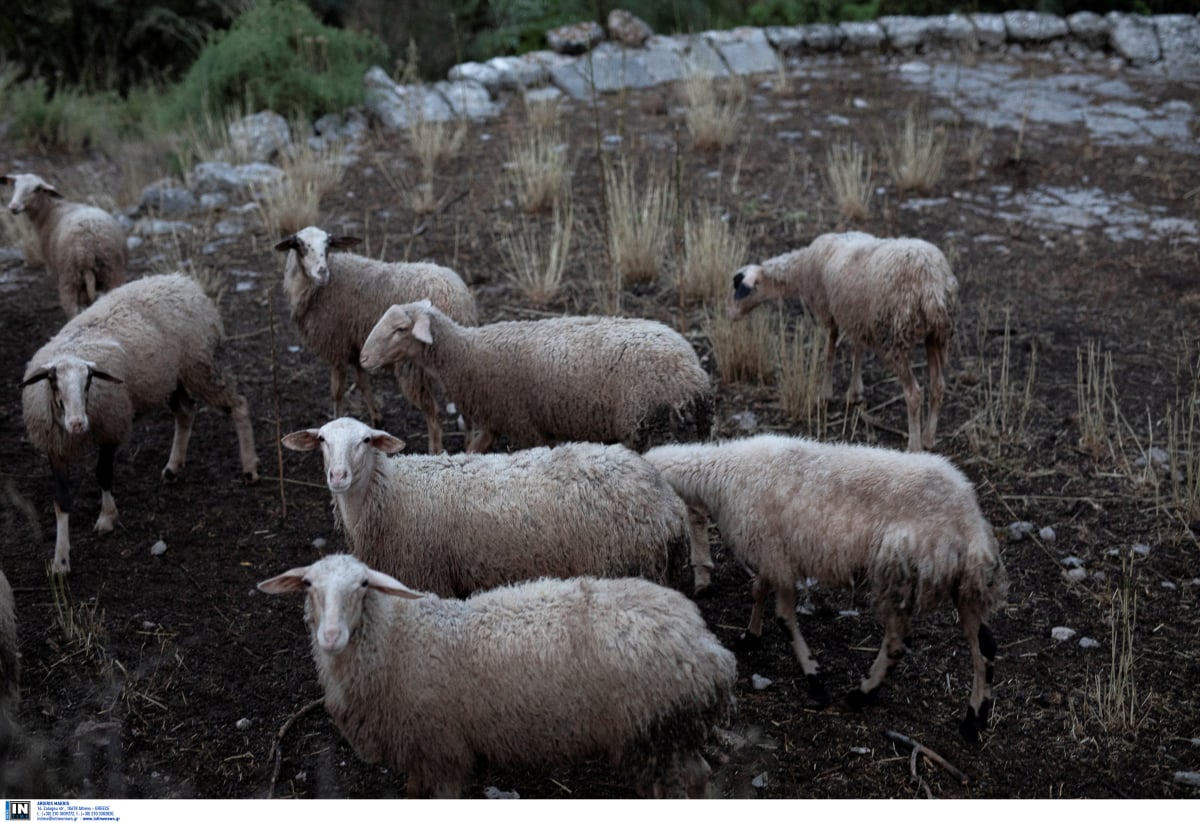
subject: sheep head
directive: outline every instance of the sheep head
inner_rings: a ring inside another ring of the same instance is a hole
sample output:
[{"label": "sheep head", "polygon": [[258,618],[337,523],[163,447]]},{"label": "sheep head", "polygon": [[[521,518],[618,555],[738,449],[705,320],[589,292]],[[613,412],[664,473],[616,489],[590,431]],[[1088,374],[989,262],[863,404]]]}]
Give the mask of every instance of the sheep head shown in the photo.
[{"label": "sheep head", "polygon": [[52,412],[55,422],[71,435],[82,435],[88,431],[87,401],[93,380],[97,379],[120,384],[122,380],[98,368],[95,363],[70,355],[63,355],[26,376],[20,386],[24,388],[45,381],[50,392]]},{"label": "sheep head", "polygon": [[727,315],[730,320],[738,320],[767,298],[760,286],[763,274],[763,270],[761,265],[754,264],[743,267],[734,274],[732,280],[732,288],[727,299]]},{"label": "sheep head", "polygon": [[417,302],[391,306],[380,318],[372,329],[362,347],[360,354],[360,365],[364,368],[373,368],[412,358],[420,354],[422,347],[433,343],[431,319],[435,310],[428,299]]},{"label": "sheep head", "polygon": [[14,193],[9,205],[10,211],[14,214],[20,214],[40,195],[59,199],[63,197],[56,188],[35,174],[17,174],[15,175],[3,175],[0,179],[1,183],[14,185]]},{"label": "sheep head", "polygon": [[301,430],[287,435],[281,441],[284,446],[294,451],[312,451],[319,448],[323,454],[327,484],[332,494],[344,494],[360,482],[366,481],[372,474],[377,451],[390,456],[400,452],[405,446],[403,441],[386,432],[372,428],[352,418],[344,417],[328,423],[318,429]]},{"label": "sheep head", "polygon": [[[275,250],[289,253],[288,263],[284,277],[291,277],[301,272],[317,285],[322,285],[328,281],[330,276],[328,260],[328,252],[349,249],[357,246],[362,242],[360,238],[348,236],[333,236],[316,226],[309,226],[281,240],[274,246]],[[295,253],[294,259],[290,253]]]},{"label": "sheep head", "polygon": [[425,596],[392,577],[369,567],[351,555],[336,554],[327,556],[308,566],[296,568],[259,583],[258,588],[266,593],[277,594],[307,590],[306,616],[312,631],[314,645],[329,654],[335,655],[345,650],[361,621],[364,602],[368,589],[409,600]]}]

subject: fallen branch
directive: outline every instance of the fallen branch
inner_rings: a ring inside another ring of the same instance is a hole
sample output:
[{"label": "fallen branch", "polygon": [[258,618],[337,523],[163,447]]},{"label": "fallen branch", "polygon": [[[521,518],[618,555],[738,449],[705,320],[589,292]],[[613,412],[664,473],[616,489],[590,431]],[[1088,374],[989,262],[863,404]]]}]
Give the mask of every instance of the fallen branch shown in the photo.
[{"label": "fallen branch", "polygon": [[294,723],[302,716],[323,703],[324,698],[318,698],[303,706],[294,713],[283,723],[272,742],[272,746],[268,758],[273,760],[272,774],[269,782],[267,798],[272,799],[274,790],[281,766],[282,754],[281,742]]},{"label": "fallen branch", "polygon": [[913,749],[911,764],[912,771],[915,777],[915,769],[916,755],[920,754],[947,772],[963,785],[969,785],[970,779],[967,775],[952,765],[937,753],[915,740],[897,731],[889,730],[884,733],[889,739],[907,746]]}]

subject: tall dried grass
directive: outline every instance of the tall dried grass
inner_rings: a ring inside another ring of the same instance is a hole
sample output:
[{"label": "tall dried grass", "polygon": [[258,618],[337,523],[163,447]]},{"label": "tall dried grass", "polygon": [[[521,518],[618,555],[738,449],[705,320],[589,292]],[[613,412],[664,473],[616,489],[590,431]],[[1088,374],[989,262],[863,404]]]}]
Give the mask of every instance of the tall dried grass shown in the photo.
[{"label": "tall dried grass", "polygon": [[606,166],[604,171],[607,203],[607,218],[610,252],[622,286],[651,284],[656,280],[666,261],[676,217],[676,199],[669,180],[660,172],[652,170],[640,176],[630,164],[623,162]]},{"label": "tall dried grass", "polygon": [[741,131],[742,121],[747,101],[747,92],[744,84],[737,80],[723,80],[699,71],[693,71],[680,80],[679,91],[685,110],[685,122],[695,148],[702,151],[721,149],[733,143]]},{"label": "tall dried grass", "polygon": [[729,222],[711,210],[687,216],[684,225],[684,256],[680,280],[682,295],[685,300],[698,300],[716,308],[723,304],[730,285],[732,274],[745,263],[748,252],[748,241],[744,229],[731,227]]},{"label": "tall dried grass", "polygon": [[863,220],[868,216],[873,190],[871,179],[872,173],[872,163],[868,150],[849,140],[838,140],[831,145],[826,153],[825,178],[837,208],[847,220]]},{"label": "tall dried grass", "polygon": [[525,299],[539,306],[546,304],[558,297],[570,252],[573,223],[573,211],[569,197],[555,207],[550,235],[547,240],[536,222],[524,220],[520,228],[503,236],[499,243],[508,268],[508,279]]},{"label": "tall dried grass", "polygon": [[944,132],[934,127],[927,117],[910,108],[900,128],[886,148],[891,173],[899,191],[927,194],[935,189],[943,174],[946,140]]}]

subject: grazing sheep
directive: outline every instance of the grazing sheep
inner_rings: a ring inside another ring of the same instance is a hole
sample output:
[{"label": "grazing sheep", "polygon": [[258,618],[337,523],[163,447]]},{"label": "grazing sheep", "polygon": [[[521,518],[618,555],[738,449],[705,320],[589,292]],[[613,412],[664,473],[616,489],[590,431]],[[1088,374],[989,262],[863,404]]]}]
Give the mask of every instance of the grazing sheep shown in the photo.
[{"label": "grazing sheep", "polygon": [[683,595],[641,579],[547,578],[482,592],[466,600],[446,600],[416,591],[348,555],[331,555],[257,584],[270,594],[307,590],[306,618],[326,709],[360,758],[408,773],[408,796],[458,796],[479,761],[500,766],[555,766],[599,755],[637,768],[639,792],[706,795],[710,769],[699,751],[714,724],[725,722],[731,707],[737,660],[708,630],[696,606]]},{"label": "grazing sheep", "polygon": [[94,529],[100,533],[110,532],[118,513],[111,492],[115,449],[129,435],[135,415],[167,403],[175,414],[175,432],[170,456],[162,475],[171,480],[184,466],[197,398],[232,415],[245,482],[258,480],[253,434],[247,403],[215,361],[224,329],[216,306],[193,280],[182,273],[141,278],[109,293],[69,322],[29,361],[22,384],[24,420],[31,442],[48,457],[55,482],[56,542],[53,570],[58,573],[70,572],[68,515],[71,509],[69,465],[95,444],[100,449],[96,476],[102,491],[102,507]]},{"label": "grazing sheep", "polygon": [[[477,324],[475,301],[461,277],[450,269],[429,262],[389,263],[348,253],[331,254],[359,245],[359,238],[331,236],[319,228],[310,226],[276,244],[276,250],[288,252],[284,275],[284,288],[289,300],[292,317],[306,346],[330,364],[334,414],[339,417],[345,412],[343,401],[347,366],[355,368],[357,384],[363,394],[373,426],[382,422],[366,372],[359,362],[359,352],[373,325],[391,304],[427,299],[455,320],[468,326]],[[411,364],[396,364],[393,372],[404,398],[426,415],[430,454],[442,451],[442,432],[432,378]]]},{"label": "grazing sheep", "polygon": [[688,546],[688,516],[681,500],[655,469],[635,453],[621,446],[579,443],[493,455],[418,455],[390,458],[405,446],[401,440],[351,418],[341,418],[316,429],[298,431],[283,437],[283,445],[300,452],[321,449],[336,518],[353,553],[368,564],[442,596],[461,596],[505,583],[543,576],[642,576],[661,582],[669,578],[670,560],[682,558]]},{"label": "grazing sheep", "polygon": [[13,593],[4,573],[0,570],[0,768],[4,765],[14,730],[12,713],[15,712],[19,699],[19,677],[20,671],[14,598]]},{"label": "grazing sheep", "polygon": [[[992,668],[997,646],[985,621],[1003,600],[1007,589],[1007,578],[994,535],[982,515],[973,488],[958,470],[942,457],[858,446],[824,444],[800,438],[769,435],[718,443],[663,446],[645,454],[691,507],[710,511],[734,552],[758,574],[753,586],[754,607],[748,633],[760,637],[763,601],[769,590],[775,591],[777,614],[786,623],[813,698],[825,700],[816,665],[799,630],[795,608],[795,583],[806,578],[841,588],[863,579],[869,583],[884,631],[880,650],[865,680],[848,697],[855,706],[871,700],[903,652],[912,617],[949,599],[955,604],[972,656],[974,677],[969,707],[960,731],[972,740],[986,727],[991,706]],[[694,554],[708,554],[706,545],[693,549]]]},{"label": "grazing sheep", "polygon": [[14,186],[14,195],[8,207],[13,214],[27,213],[36,231],[43,258],[56,281],[60,302],[69,319],[75,317],[81,309],[93,303],[99,293],[116,288],[124,283],[128,255],[124,233],[115,219],[107,212],[99,208],[65,200],[55,187],[35,174],[0,175],[0,182]]},{"label": "grazing sheep", "polygon": [[[727,302],[728,316],[735,321],[766,300],[789,297],[799,298],[829,333],[823,388],[826,399],[832,398],[832,373],[839,333],[849,339],[853,354],[851,383],[846,400],[853,405],[862,401],[861,361],[864,348],[872,348],[899,377],[907,404],[909,451],[933,448],[944,387],[943,373],[948,363],[958,284],[943,253],[928,242],[911,238],[881,239],[862,232],[820,235],[808,247],[742,268],[733,277],[733,287]],[[924,342],[929,372],[929,414],[923,433],[921,423],[923,396],[912,370],[912,350]]]},{"label": "grazing sheep", "polygon": [[661,323],[648,320],[610,317],[560,317],[541,320],[500,322],[467,329],[425,301],[389,307],[370,333],[362,349],[361,362],[366,368],[398,361],[414,363],[439,378],[448,395],[477,429],[467,451],[486,452],[497,434],[507,435],[519,447],[571,440],[625,444],[636,448],[664,414],[671,418],[694,415],[699,436],[706,439],[711,428],[712,397],[709,379],[689,342]]}]

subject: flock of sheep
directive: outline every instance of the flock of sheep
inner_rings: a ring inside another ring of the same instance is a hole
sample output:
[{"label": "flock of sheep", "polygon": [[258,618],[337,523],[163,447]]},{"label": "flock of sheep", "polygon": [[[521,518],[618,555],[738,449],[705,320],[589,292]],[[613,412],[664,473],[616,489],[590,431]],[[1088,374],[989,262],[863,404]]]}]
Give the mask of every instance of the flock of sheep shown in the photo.
[{"label": "flock of sheep", "polygon": [[[480,324],[473,296],[456,272],[432,263],[385,263],[348,252],[359,241],[310,226],[275,245],[286,256],[283,287],[303,343],[330,366],[333,421],[283,437],[287,449],[321,452],[335,518],[353,555],[329,555],[258,584],[265,593],[305,592],[311,649],[329,713],[359,756],[406,773],[409,796],[458,795],[478,762],[541,767],[604,754],[628,767],[639,794],[705,796],[711,771],[701,749],[735,709],[736,659],[711,633],[694,602],[675,589],[690,564],[694,594],[711,583],[708,518],[754,577],[748,641],[761,634],[764,599],[772,591],[812,697],[829,700],[796,618],[796,583],[809,577],[832,587],[867,582],[884,630],[877,659],[846,701],[856,707],[871,701],[901,655],[913,616],[948,600],[956,607],[973,659],[973,685],[960,732],[974,740],[987,727],[996,644],[985,622],[1005,597],[1007,582],[998,546],[967,479],[944,458],[920,451],[933,447],[958,287],[943,254],[927,242],[854,233],[822,235],[805,248],[734,273],[727,310],[736,319],[767,299],[798,297],[830,333],[824,392],[831,395],[834,348],[843,336],[854,350],[850,401],[862,399],[861,356],[870,347],[899,375],[908,408],[908,452],[774,436],[711,442],[713,402],[711,381],[689,342],[664,324],[638,318],[572,317]],[[51,463],[57,524],[53,571],[70,572],[70,465],[95,448],[102,501],[96,532],[111,532],[117,512],[113,494],[113,456],[139,413],[168,404],[175,416],[175,435],[163,478],[179,474],[184,464],[197,399],[230,414],[245,482],[259,478],[250,412],[219,357],[223,330],[218,308],[188,276],[167,273],[125,283],[126,247],[120,228],[104,211],[68,201],[36,174],[0,177],[15,189],[9,208],[33,221],[69,322],[29,360],[21,386],[27,436]],[[391,366],[403,396],[426,416],[429,454],[398,456],[405,443],[383,429],[366,370]],[[0,724],[17,697],[16,614],[8,584],[0,573]],[[443,453],[438,394],[455,403],[468,433],[466,454]],[[344,416],[348,368],[365,400],[371,424]],[[912,372],[912,350],[923,343],[929,362],[929,409]],[[498,436],[517,450],[485,454]],[[669,443],[650,422],[666,420]]]}]

